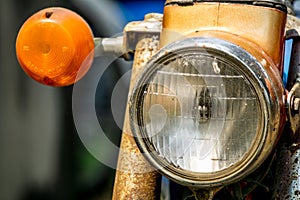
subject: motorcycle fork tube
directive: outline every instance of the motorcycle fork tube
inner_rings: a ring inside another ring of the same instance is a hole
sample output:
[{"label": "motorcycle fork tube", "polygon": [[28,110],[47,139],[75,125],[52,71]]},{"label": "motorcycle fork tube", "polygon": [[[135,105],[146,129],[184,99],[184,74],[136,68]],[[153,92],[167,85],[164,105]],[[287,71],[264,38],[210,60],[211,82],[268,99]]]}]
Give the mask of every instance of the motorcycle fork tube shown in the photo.
[{"label": "motorcycle fork tube", "polygon": [[[113,200],[138,199],[159,199],[160,194],[161,176],[145,159],[138,148],[134,139],[130,128],[129,107],[127,103],[123,130],[118,161],[118,164],[115,179],[113,194]],[[156,52],[156,48],[150,50],[149,46],[152,44],[155,39],[149,38],[145,38],[138,43],[135,52],[134,62],[132,70],[130,85],[129,95],[132,90],[135,83],[147,60]],[[154,43],[158,43],[158,41],[154,41]]]}]

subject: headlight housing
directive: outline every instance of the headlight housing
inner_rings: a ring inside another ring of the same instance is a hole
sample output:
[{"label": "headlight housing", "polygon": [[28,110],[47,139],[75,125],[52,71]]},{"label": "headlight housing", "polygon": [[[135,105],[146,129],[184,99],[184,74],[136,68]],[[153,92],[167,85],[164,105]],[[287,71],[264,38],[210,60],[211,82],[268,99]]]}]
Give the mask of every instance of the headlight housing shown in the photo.
[{"label": "headlight housing", "polygon": [[275,89],[278,85],[273,71],[268,69],[253,56],[238,46],[220,39],[195,37],[182,40],[171,44],[163,48],[150,60],[135,87],[130,100],[130,106],[131,128],[139,147],[146,158],[159,170],[165,175],[183,185],[205,187],[222,185],[237,181],[255,170],[269,154],[277,140],[282,119],[282,90]]}]

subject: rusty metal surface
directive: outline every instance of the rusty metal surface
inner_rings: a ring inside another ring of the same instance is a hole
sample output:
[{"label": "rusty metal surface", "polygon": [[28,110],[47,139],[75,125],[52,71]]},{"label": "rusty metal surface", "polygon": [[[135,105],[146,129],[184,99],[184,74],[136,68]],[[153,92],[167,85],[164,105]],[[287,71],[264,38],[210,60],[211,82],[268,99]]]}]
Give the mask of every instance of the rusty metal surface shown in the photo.
[{"label": "rusty metal surface", "polygon": [[[287,140],[283,143],[279,152],[277,166],[276,171],[274,175],[276,179],[275,180],[273,198],[271,199],[280,200],[284,199],[287,200],[296,200],[300,199],[300,178],[299,174],[300,166],[300,138],[299,136],[292,142]],[[289,131],[287,131],[284,133],[286,137],[289,137]]]},{"label": "rusty metal surface", "polygon": [[144,38],[152,38],[150,37],[155,36],[159,37],[162,27],[162,21],[163,15],[158,13],[150,13],[144,16],[144,21],[134,21],[127,24],[124,29],[124,34],[125,38],[124,43],[124,48],[128,51],[135,51],[136,46],[139,41]]},{"label": "rusty metal surface", "polygon": [[[112,200],[139,199],[143,200],[145,199],[149,200],[154,199],[159,199],[160,191],[160,183],[161,177],[159,173],[153,168],[150,165],[144,158],[137,146],[135,142],[131,132],[129,123],[128,106],[127,106],[123,131],[121,145],[120,147],[121,149],[119,156],[118,165],[118,169],[116,173],[114,189],[113,196]],[[135,55],[131,81],[130,87],[130,91],[131,91],[136,80],[143,68],[148,59],[157,51],[158,41],[156,37],[152,38],[146,38],[140,41],[137,46]]]},{"label": "rusty metal surface", "polygon": [[297,81],[290,91],[289,91],[287,100],[288,114],[288,119],[290,123],[290,127],[292,134],[291,136],[295,137],[295,136],[299,135],[300,129],[300,111],[299,107],[300,97],[300,80],[298,77]]},{"label": "rusty metal surface", "polygon": [[[146,161],[142,156],[139,151],[137,147],[133,138],[129,135],[125,133],[122,138],[122,143],[121,148],[125,151],[119,157],[119,168],[116,174],[115,181],[113,197],[112,199],[116,200],[139,199],[158,199],[160,192],[160,176]],[[135,152],[136,157],[129,156],[134,152]]]},{"label": "rusty metal surface", "polygon": [[286,39],[288,39],[298,37],[300,36],[300,19],[294,16],[290,15],[287,16],[286,31]]}]

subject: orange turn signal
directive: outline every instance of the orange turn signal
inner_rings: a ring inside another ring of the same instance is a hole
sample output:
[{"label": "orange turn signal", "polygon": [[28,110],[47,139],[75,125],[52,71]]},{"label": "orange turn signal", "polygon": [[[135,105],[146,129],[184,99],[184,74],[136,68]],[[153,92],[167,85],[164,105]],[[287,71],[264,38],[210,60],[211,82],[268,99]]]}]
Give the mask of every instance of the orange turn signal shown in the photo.
[{"label": "orange turn signal", "polygon": [[16,52],[19,63],[25,72],[31,77],[42,84],[54,86],[64,86],[71,85],[84,76],[91,66],[94,56],[94,45],[93,34],[89,26],[84,19],[74,12],[64,8],[53,7],[55,8],[47,8],[40,11],[31,16],[23,25],[20,30],[16,42]]}]

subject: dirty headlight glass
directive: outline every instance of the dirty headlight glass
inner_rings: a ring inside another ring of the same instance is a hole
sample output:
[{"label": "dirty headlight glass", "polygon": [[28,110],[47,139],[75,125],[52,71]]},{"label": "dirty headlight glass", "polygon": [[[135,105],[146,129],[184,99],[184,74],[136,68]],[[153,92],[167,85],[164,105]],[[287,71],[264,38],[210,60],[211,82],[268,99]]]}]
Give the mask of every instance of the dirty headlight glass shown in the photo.
[{"label": "dirty headlight glass", "polygon": [[170,62],[162,63],[160,67],[151,78],[144,89],[142,98],[140,103],[142,108],[139,116],[142,120],[141,128],[143,128],[143,137],[148,139],[157,154],[167,160],[170,164],[182,169],[195,172],[215,172],[231,166],[240,161],[252,145],[253,145],[262,115],[257,97],[253,88],[247,79],[234,68],[237,68],[217,55],[203,54],[198,55],[188,54],[179,56]]}]

